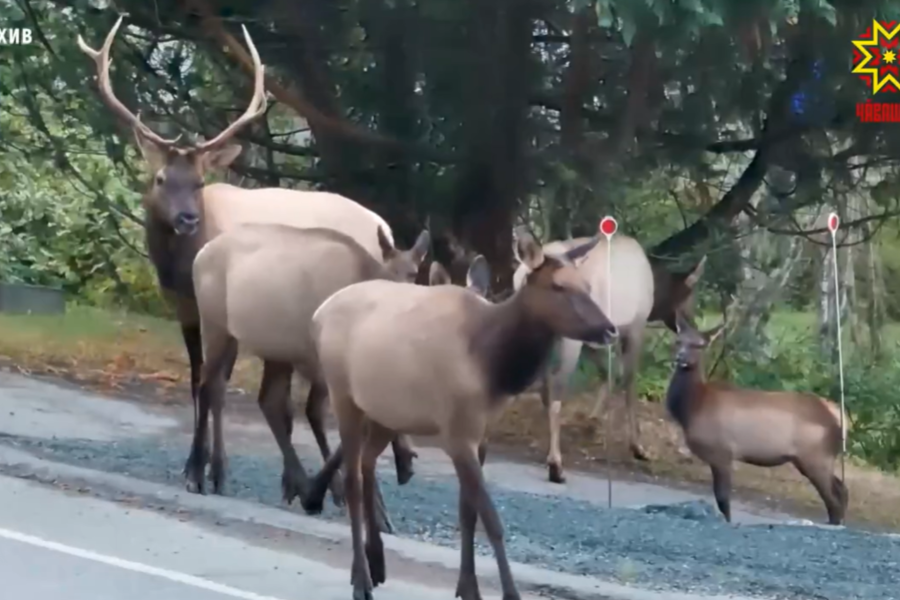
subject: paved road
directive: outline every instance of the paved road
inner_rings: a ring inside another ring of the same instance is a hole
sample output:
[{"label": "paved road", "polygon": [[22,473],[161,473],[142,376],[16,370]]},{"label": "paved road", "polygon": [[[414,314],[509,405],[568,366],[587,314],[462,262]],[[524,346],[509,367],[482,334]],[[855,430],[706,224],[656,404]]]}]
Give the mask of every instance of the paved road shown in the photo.
[{"label": "paved road", "polygon": [[[0,477],[0,580],[5,598],[92,600],[224,600],[231,597],[246,600],[287,600],[314,597],[318,600],[346,600],[351,595],[347,570],[309,559],[285,549],[281,551],[250,543],[167,517],[113,503],[67,493],[10,477]],[[451,597],[448,588],[420,585],[395,579],[379,590],[381,598],[420,600]]]}]

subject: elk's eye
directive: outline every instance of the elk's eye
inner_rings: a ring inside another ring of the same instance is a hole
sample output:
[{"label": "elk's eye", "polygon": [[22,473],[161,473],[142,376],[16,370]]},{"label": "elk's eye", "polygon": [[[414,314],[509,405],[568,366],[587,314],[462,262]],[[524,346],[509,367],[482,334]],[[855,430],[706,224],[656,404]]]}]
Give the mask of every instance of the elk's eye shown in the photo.
[{"label": "elk's eye", "polygon": [[160,174],[157,174],[155,178],[155,182],[157,186],[160,186],[164,184],[165,180],[164,176]]}]

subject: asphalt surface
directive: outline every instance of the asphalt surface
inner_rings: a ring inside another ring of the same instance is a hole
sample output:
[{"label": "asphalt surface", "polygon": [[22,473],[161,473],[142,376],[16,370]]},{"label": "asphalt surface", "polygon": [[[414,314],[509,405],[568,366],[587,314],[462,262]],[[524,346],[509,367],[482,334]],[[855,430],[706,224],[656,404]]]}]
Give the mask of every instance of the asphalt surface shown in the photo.
[{"label": "asphalt surface", "polygon": [[[12,478],[0,477],[0,578],[3,598],[26,598],[30,600],[160,600],[282,600],[314,597],[323,600],[346,600],[350,597],[348,571],[284,551],[277,551],[149,512],[87,497],[80,497]],[[448,597],[448,591],[428,585],[415,585],[394,580],[387,583],[380,595],[401,600],[429,600]]]},{"label": "asphalt surface", "polygon": [[[613,495],[621,506],[606,509],[606,481],[570,472],[570,483],[559,487],[543,482],[544,470],[538,465],[518,465],[488,458],[488,480],[506,530],[508,552],[523,590],[559,598],[697,598],[714,594],[761,598],[849,600],[889,600],[900,597],[900,538],[841,528],[803,526],[784,522],[785,515],[757,515],[747,506],[740,526],[724,524],[707,499],[656,486],[640,486],[618,481]],[[235,536],[243,523],[277,522],[279,527],[294,527],[312,537],[346,538],[346,515],[329,505],[322,518],[300,517],[296,508],[282,508],[279,498],[280,460],[271,437],[261,424],[229,422],[226,432],[229,455],[229,498],[195,496],[183,492],[181,470],[189,442],[182,423],[189,414],[145,410],[122,401],[111,401],[17,377],[0,375],[0,405],[11,410],[0,412],[0,470],[19,477],[34,477],[49,484],[94,479],[89,488],[98,497],[114,495],[112,490],[145,486],[137,496],[145,504],[168,497],[163,509],[174,512],[175,507],[242,507],[220,531]],[[415,477],[407,486],[396,486],[390,455],[382,458],[381,485],[399,535],[385,538],[397,552],[404,577],[388,581],[413,586],[443,581],[440,597],[451,598],[457,560],[456,485],[449,464],[436,453],[422,447]],[[310,469],[318,466],[317,452],[308,441],[304,423],[295,428],[298,450]],[[218,543],[203,554],[205,561],[213,560],[225,574],[246,564],[230,561]],[[349,598],[346,554],[335,566],[335,597]],[[495,568],[485,541],[480,539],[479,575],[482,579],[495,577]],[[421,571],[426,564],[441,564],[441,574]],[[400,597],[379,588],[375,597]],[[291,544],[292,554],[309,544]],[[146,532],[133,535],[145,545]],[[417,589],[410,597],[429,598]],[[114,478],[99,486],[99,476]]]}]

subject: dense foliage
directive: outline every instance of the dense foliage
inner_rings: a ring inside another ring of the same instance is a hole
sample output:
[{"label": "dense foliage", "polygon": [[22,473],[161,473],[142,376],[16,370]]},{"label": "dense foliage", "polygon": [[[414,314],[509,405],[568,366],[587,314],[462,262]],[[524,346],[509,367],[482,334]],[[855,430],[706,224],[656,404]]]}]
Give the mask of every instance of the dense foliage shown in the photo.
[{"label": "dense foliage", "polygon": [[[748,385],[805,387],[829,392],[820,363],[835,316],[828,314],[827,251],[820,215],[833,208],[841,214],[849,245],[839,259],[852,286],[840,293],[853,342],[866,358],[852,358],[847,388],[860,410],[854,417],[873,445],[857,451],[882,464],[897,464],[900,449],[900,413],[890,393],[896,358],[885,320],[900,316],[895,292],[899,138],[885,125],[859,124],[855,105],[871,95],[851,70],[852,45],[874,18],[900,19],[900,5],[882,0],[469,0],[196,0],[116,1],[115,9],[96,0],[0,0],[4,27],[31,27],[36,42],[0,50],[0,278],[61,285],[74,296],[96,303],[116,303],[147,312],[164,312],[142,246],[139,198],[145,176],[133,145],[92,91],[93,64],[75,46],[78,33],[97,47],[121,11],[129,14],[114,49],[113,84],[121,98],[164,134],[213,135],[245,105],[251,86],[241,52],[240,24],[246,24],[266,64],[271,107],[265,118],[240,135],[246,147],[228,176],[246,186],[308,186],[339,191],[383,213],[407,243],[424,222],[488,257],[502,289],[509,279],[511,225],[523,219],[548,239],[590,232],[601,214],[612,213],[660,259],[680,270],[706,252],[709,258],[701,306],[736,316],[725,373]],[[766,326],[778,307],[819,314],[818,330],[808,339],[774,340]],[[664,385],[665,367],[655,376],[650,359],[646,390]],[[449,257],[439,240],[438,257]]]}]

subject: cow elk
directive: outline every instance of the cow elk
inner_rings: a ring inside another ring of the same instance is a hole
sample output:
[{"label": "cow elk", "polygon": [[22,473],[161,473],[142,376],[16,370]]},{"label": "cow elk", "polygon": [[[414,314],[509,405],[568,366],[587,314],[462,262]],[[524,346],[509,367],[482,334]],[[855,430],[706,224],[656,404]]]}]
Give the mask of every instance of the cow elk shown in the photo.
[{"label": "cow elk", "polygon": [[[194,404],[195,423],[194,450],[184,465],[188,491],[202,492],[202,466],[207,462],[206,421],[200,422],[198,400],[203,358],[203,343],[191,267],[199,249],[223,232],[246,223],[271,223],[300,228],[330,228],[351,236],[378,261],[383,261],[382,239],[394,244],[392,230],[380,216],[350,199],[334,193],[270,188],[248,190],[222,183],[203,185],[206,173],[225,170],[241,153],[241,145],[227,143],[239,130],[265,112],[264,67],[245,27],[244,36],[252,57],[255,71],[253,94],[246,112],[212,140],[192,145],[177,144],[180,138],[164,139],[155,133],[117,99],[112,90],[109,73],[111,48],[122,21],[121,16],[108,34],[101,49],[93,50],[78,36],[79,47],[95,61],[100,97],[114,114],[133,129],[135,140],[152,177],[143,196],[145,238],[162,292],[173,305],[180,324],[190,364],[191,391]],[[229,380],[238,349],[232,345],[233,354],[223,359],[225,378]],[[398,464],[408,462],[408,472],[397,474],[402,479],[411,475],[411,453],[397,458]],[[313,423],[318,417],[309,412],[321,403],[307,402],[307,418]],[[416,273],[406,273],[408,279]]]},{"label": "cow elk", "polygon": [[[506,557],[502,525],[484,481],[479,453],[489,422],[500,414],[510,398],[524,390],[536,377],[549,356],[557,335],[594,343],[609,343],[617,330],[589,294],[589,285],[571,262],[596,246],[598,238],[557,257],[546,255],[528,232],[519,232],[515,245],[516,254],[527,269],[524,285],[506,301],[495,304],[466,288],[444,285],[426,287],[383,281],[368,281],[342,289],[320,306],[313,318],[313,335],[339,428],[341,447],[314,480],[305,509],[312,513],[320,511],[328,482],[336,471],[339,455],[343,455],[346,500],[351,523],[353,546],[351,578],[355,600],[371,599],[372,587],[386,580],[383,544],[375,522],[375,460],[397,432],[436,437],[455,467],[460,486],[461,565],[456,596],[469,600],[481,598],[475,573],[474,535],[476,522],[480,517],[496,556],[504,600],[520,599]],[[469,286],[487,289],[488,273],[486,262],[476,260],[469,268]],[[365,548],[363,542],[363,517],[367,525]]]},{"label": "cow elk", "polygon": [[834,466],[845,440],[847,421],[843,419],[840,407],[828,400],[809,393],[741,389],[724,383],[707,382],[704,376],[702,356],[705,348],[723,331],[723,324],[701,333],[684,317],[678,313],[674,372],[670,381],[666,398],[667,410],[683,431],[685,442],[691,452],[710,467],[714,494],[719,509],[727,521],[731,521],[730,502],[733,462],[737,461],[756,466],[773,467],[791,463],[815,488],[825,504],[829,523],[836,525],[843,521],[849,499],[845,483],[834,475]]},{"label": "cow elk", "polygon": [[[282,481],[284,500],[289,502],[298,495],[303,503],[308,485],[306,473],[291,442],[293,416],[290,399],[291,376],[295,370],[311,384],[306,408],[311,428],[325,460],[330,454],[323,419],[327,389],[322,378],[310,330],[312,315],[331,294],[353,283],[374,279],[411,280],[428,250],[429,234],[424,230],[412,251],[397,251],[379,226],[374,233],[382,244],[383,262],[377,260],[350,236],[328,228],[300,228],[271,224],[247,224],[228,230],[206,244],[197,255],[193,269],[206,361],[199,393],[200,424],[206,423],[209,409],[213,417],[213,449],[210,471],[214,487],[221,487],[226,472],[222,424],[227,361],[237,346],[264,361],[258,402],[284,458]],[[202,482],[203,463],[199,459],[205,440],[205,427],[192,450],[192,481]],[[332,489],[336,504],[342,499],[339,490]]]},{"label": "cow elk", "polygon": [[[636,397],[635,380],[640,361],[646,327],[651,317],[674,325],[674,310],[690,302],[693,290],[704,269],[705,257],[689,272],[684,274],[669,274],[660,265],[652,266],[643,248],[634,238],[620,233],[596,246],[575,264],[589,284],[591,297],[618,328],[629,445],[633,456],[641,461],[649,458],[641,445],[639,423],[635,410]],[[548,477],[551,482],[561,483],[565,482],[560,444],[560,415],[562,402],[568,391],[569,381],[577,366],[583,343],[579,340],[564,338],[558,341],[559,364],[554,373],[548,368],[544,374],[540,391],[549,426]],[[556,255],[583,244],[590,238],[578,238],[547,243],[543,248],[547,254]],[[524,284],[527,268],[521,264],[513,275],[514,287],[519,288]],[[607,382],[597,404],[597,411],[612,382]],[[607,252],[611,253],[611,262],[607,264]],[[662,284],[662,289],[656,289],[657,282]]]}]

